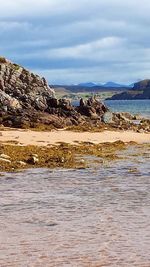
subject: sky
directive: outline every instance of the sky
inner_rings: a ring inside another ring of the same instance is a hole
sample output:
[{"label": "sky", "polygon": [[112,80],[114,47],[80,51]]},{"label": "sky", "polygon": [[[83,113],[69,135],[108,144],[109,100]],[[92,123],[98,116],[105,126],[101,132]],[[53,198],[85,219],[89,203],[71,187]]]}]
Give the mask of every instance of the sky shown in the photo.
[{"label": "sky", "polygon": [[0,0],[0,55],[9,59],[46,78],[50,84],[69,84],[94,81],[103,83],[108,81],[112,81],[129,84],[145,78],[150,78],[150,1],[148,0],[91,0]]}]

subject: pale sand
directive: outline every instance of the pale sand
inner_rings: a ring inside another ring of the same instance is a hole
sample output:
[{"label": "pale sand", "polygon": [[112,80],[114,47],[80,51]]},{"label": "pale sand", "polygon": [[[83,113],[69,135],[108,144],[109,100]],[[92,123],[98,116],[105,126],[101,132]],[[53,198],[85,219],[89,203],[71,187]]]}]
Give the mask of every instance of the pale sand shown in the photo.
[{"label": "pale sand", "polygon": [[91,142],[96,144],[101,143],[108,142],[112,142],[120,140],[124,142],[128,142],[133,141],[140,144],[143,143],[150,143],[150,134],[148,133],[138,133],[130,131],[125,131],[123,132],[117,131],[91,132],[76,132],[70,131],[60,130],[49,132],[41,132],[26,130],[7,130],[5,131],[0,131],[0,142],[3,143],[10,141],[16,141],[21,145],[29,145],[44,146],[57,144],[59,142],[63,142],[73,144],[77,144],[77,142]]}]

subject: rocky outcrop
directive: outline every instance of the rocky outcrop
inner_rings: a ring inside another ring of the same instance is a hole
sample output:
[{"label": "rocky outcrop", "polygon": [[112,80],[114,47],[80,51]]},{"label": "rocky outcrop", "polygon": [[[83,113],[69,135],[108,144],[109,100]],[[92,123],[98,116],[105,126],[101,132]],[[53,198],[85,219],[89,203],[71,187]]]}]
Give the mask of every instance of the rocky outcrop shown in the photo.
[{"label": "rocky outcrop", "polygon": [[45,78],[41,78],[37,75],[30,72],[24,68],[7,60],[7,59],[0,57],[0,124],[3,124],[4,126],[19,127],[36,127],[38,124],[51,125],[58,128],[62,128],[66,126],[78,125],[87,121],[92,121],[90,122],[96,121],[101,122],[102,118],[104,114],[107,110],[106,106],[95,99],[91,97],[86,103],[82,100],[80,101],[80,105],[77,107],[72,106],[69,100],[63,99],[59,99],[55,98],[55,94],[54,89],[50,88]]},{"label": "rocky outcrop", "polygon": [[90,98],[86,101],[85,102],[82,98],[80,101],[80,104],[78,108],[78,112],[83,115],[90,117],[92,119],[98,119],[96,118],[102,119],[104,114],[104,113],[108,111],[108,108],[101,102],[100,102],[93,97]]},{"label": "rocky outcrop", "polygon": [[54,91],[48,85],[45,78],[41,78],[37,75],[33,74],[22,67],[16,64],[14,64],[4,58],[0,58],[0,105],[4,110],[19,109],[23,108],[26,109],[33,107],[37,110],[45,111],[48,106],[47,102],[49,98],[54,97]]}]

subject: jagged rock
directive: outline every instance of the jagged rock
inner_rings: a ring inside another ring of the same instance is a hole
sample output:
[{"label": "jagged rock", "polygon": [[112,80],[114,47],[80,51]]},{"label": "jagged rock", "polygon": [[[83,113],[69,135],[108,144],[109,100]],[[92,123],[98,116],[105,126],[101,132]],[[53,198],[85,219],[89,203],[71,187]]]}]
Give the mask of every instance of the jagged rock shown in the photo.
[{"label": "jagged rock", "polygon": [[47,102],[48,106],[52,108],[58,108],[59,104],[59,102],[57,98],[50,98]]},{"label": "jagged rock", "polygon": [[7,94],[3,91],[0,90],[0,105],[1,105],[3,110],[6,111],[9,109],[17,109],[21,108],[21,106],[18,100],[11,96]]},{"label": "jagged rock", "polygon": [[46,78],[40,78],[39,76],[32,73],[20,66],[16,64],[14,64],[7,60],[1,60],[0,58],[0,104],[3,109],[6,110],[18,109],[25,108],[33,107],[38,110],[46,110],[48,106],[47,103],[48,99],[53,97],[54,95],[54,91],[48,85],[45,79]]},{"label": "jagged rock", "polygon": [[73,106],[71,106],[71,102],[69,100],[65,99],[59,99],[59,107],[63,109],[64,110],[69,110],[67,111],[73,110]]},{"label": "jagged rock", "polygon": [[80,101],[80,105],[78,109],[79,113],[80,113],[85,116],[92,117],[103,118],[101,117],[105,114],[104,113],[108,111],[108,108],[101,102],[100,102],[94,98],[92,97],[90,98],[86,101],[85,102],[82,98]]},{"label": "jagged rock", "polygon": [[108,111],[109,112],[104,113],[103,118],[102,116],[102,121],[105,123],[113,123],[113,114],[112,113]]},{"label": "jagged rock", "polygon": [[92,121],[96,120],[100,122],[104,113],[108,110],[106,106],[102,103],[93,98],[91,98],[86,101],[80,100],[80,104],[78,108],[71,105],[70,101],[66,99],[56,99],[54,90],[50,88],[45,78],[41,78],[37,75],[30,72],[24,68],[7,60],[7,59],[0,57],[0,124],[5,125],[3,126],[22,128],[36,127],[37,124],[42,124],[51,125],[57,128],[62,128],[66,126],[77,125],[82,124],[87,121],[92,123]]},{"label": "jagged rock", "polygon": [[80,102],[80,107],[81,107],[85,106],[85,102],[81,97]]},{"label": "jagged rock", "polygon": [[126,120],[136,120],[136,116],[131,114],[127,112],[121,112],[120,114],[122,118],[124,118]]}]

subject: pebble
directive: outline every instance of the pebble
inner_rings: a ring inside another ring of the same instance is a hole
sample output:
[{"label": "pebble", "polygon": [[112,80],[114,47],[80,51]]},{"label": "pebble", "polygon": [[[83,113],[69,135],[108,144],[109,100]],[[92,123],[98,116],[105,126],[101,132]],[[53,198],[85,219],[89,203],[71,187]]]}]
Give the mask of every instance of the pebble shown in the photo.
[{"label": "pebble", "polygon": [[80,163],[84,164],[86,162],[84,161],[86,160],[82,159],[81,158]]},{"label": "pebble", "polygon": [[0,156],[0,161],[2,161],[7,163],[11,163],[12,162],[8,159],[2,158]]},{"label": "pebble", "polygon": [[0,157],[4,159],[10,159],[10,156],[9,156],[5,154],[1,154]]},{"label": "pebble", "polygon": [[26,163],[22,161],[20,161],[16,162],[23,166],[26,166]]},{"label": "pebble", "polygon": [[61,163],[64,163],[65,160],[63,156],[61,159]]},{"label": "pebble", "polygon": [[33,156],[32,154],[28,161],[29,164],[35,164],[39,162],[38,155],[37,154],[33,154]]}]

